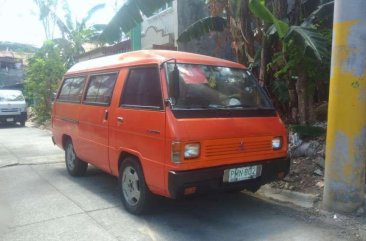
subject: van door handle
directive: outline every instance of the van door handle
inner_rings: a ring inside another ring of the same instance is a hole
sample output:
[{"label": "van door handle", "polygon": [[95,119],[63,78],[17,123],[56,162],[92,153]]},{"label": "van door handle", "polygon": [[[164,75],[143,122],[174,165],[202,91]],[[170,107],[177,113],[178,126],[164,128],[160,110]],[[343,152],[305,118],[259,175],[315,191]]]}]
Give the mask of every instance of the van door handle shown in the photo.
[{"label": "van door handle", "polygon": [[108,120],[108,115],[109,117],[108,110],[105,110],[104,115],[104,120]]},{"label": "van door handle", "polygon": [[158,130],[150,129],[146,131],[149,133],[154,134],[160,134],[160,131]]},{"label": "van door handle", "polygon": [[116,118],[118,123],[122,123],[124,120],[124,118],[122,117],[118,117]]}]

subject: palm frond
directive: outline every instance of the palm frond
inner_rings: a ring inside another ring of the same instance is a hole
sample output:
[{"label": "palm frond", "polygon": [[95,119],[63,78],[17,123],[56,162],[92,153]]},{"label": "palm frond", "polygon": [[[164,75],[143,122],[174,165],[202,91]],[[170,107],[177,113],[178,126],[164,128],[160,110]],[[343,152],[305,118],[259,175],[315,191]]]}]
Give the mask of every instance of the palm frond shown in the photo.
[{"label": "palm frond", "polygon": [[301,26],[305,27],[309,27],[310,26],[317,20],[324,20],[328,22],[332,22],[333,21],[333,17],[334,1],[330,1],[330,2],[325,3],[318,6],[318,8],[309,15],[304,21],[301,25]]},{"label": "palm frond", "polygon": [[65,14],[64,16],[65,20],[63,23],[64,23],[69,30],[74,29],[74,25],[72,17],[72,15],[69,4],[67,0],[66,0],[64,1],[63,2],[63,10]]},{"label": "palm frond", "polygon": [[199,20],[194,23],[185,29],[180,35],[177,41],[180,42],[187,42],[193,39],[196,39],[210,32],[215,31],[220,32],[224,30],[227,25],[227,19],[224,18],[219,16],[215,16],[217,17],[207,17]]},{"label": "palm frond", "polygon": [[146,16],[150,16],[158,9],[162,7],[167,3],[172,0],[128,0],[118,11],[107,25],[107,26],[99,38],[103,41],[111,43],[114,42],[119,41],[121,37],[123,32],[127,33],[138,24],[142,22],[143,18],[142,17],[142,13]]},{"label": "palm frond", "polygon": [[80,28],[82,29],[86,27],[85,26],[86,24],[95,13],[96,12],[104,8],[106,4],[102,3],[104,4],[98,4],[93,7],[89,10],[87,14],[82,20],[80,24]]},{"label": "palm frond", "polygon": [[274,24],[276,28],[278,34],[281,39],[285,36],[289,29],[289,25],[286,23],[276,18],[265,5],[263,0],[249,0],[249,7],[252,13],[259,18],[265,22]]},{"label": "palm frond", "polygon": [[292,40],[296,42],[300,45],[298,46],[303,46],[304,51],[308,49],[310,50],[319,61],[323,61],[322,60],[329,55],[329,51],[327,47],[327,41],[316,29],[303,27],[301,26],[291,26],[287,34],[284,39],[285,42],[288,42]]}]

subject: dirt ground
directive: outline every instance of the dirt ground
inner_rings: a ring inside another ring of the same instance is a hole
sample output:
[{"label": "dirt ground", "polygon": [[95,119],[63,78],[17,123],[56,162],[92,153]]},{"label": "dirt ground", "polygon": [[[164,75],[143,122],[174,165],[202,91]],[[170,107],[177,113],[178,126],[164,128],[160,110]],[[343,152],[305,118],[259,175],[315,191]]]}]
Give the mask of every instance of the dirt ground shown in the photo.
[{"label": "dirt ground", "polygon": [[273,182],[271,185],[272,187],[277,188],[295,191],[314,194],[318,194],[320,195],[323,191],[324,182],[323,181],[323,171],[321,167],[315,162],[313,158],[307,157],[298,157],[300,158],[295,158],[291,160],[291,165],[289,174],[281,181]]}]

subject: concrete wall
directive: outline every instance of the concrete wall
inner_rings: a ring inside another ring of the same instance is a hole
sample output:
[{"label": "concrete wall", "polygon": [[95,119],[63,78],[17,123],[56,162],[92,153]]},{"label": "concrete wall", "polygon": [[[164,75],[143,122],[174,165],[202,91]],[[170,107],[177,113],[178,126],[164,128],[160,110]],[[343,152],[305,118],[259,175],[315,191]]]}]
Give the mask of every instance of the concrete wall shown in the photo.
[{"label": "concrete wall", "polygon": [[148,18],[144,18],[144,20],[141,25],[142,36],[141,41],[141,45],[142,49],[152,49],[153,44],[162,45],[167,44],[171,44],[176,46],[176,40],[178,32],[178,28],[177,5],[177,1],[173,1],[172,7],[170,7],[159,13]]}]

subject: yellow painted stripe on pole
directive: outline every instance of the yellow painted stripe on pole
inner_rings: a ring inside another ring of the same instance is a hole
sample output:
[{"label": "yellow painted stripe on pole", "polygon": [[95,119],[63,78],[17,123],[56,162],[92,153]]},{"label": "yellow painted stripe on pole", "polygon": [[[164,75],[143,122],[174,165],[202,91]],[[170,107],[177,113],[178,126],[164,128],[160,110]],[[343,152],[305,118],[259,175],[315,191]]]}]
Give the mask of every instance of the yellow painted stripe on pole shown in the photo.
[{"label": "yellow painted stripe on pole", "polygon": [[[336,157],[332,155],[335,154],[337,134],[341,133],[347,136],[348,141],[349,158],[351,159],[355,158],[355,152],[366,152],[366,147],[362,150],[355,150],[355,146],[352,140],[366,128],[366,78],[365,73],[361,76],[356,76],[351,70],[347,70],[343,65],[354,51],[359,51],[354,47],[348,45],[348,38],[353,26],[360,23],[360,21],[343,21],[345,22],[335,23],[334,28],[334,33],[336,34],[333,39],[333,44],[336,51],[333,51],[334,56],[333,57],[330,87],[328,122],[328,130],[332,129],[333,131],[328,131],[327,138],[327,152],[328,160],[333,161]],[[352,161],[351,164],[344,165],[343,171],[343,175],[347,176],[352,175],[353,168],[352,165]],[[341,173],[333,173],[333,175],[338,175]]]}]

